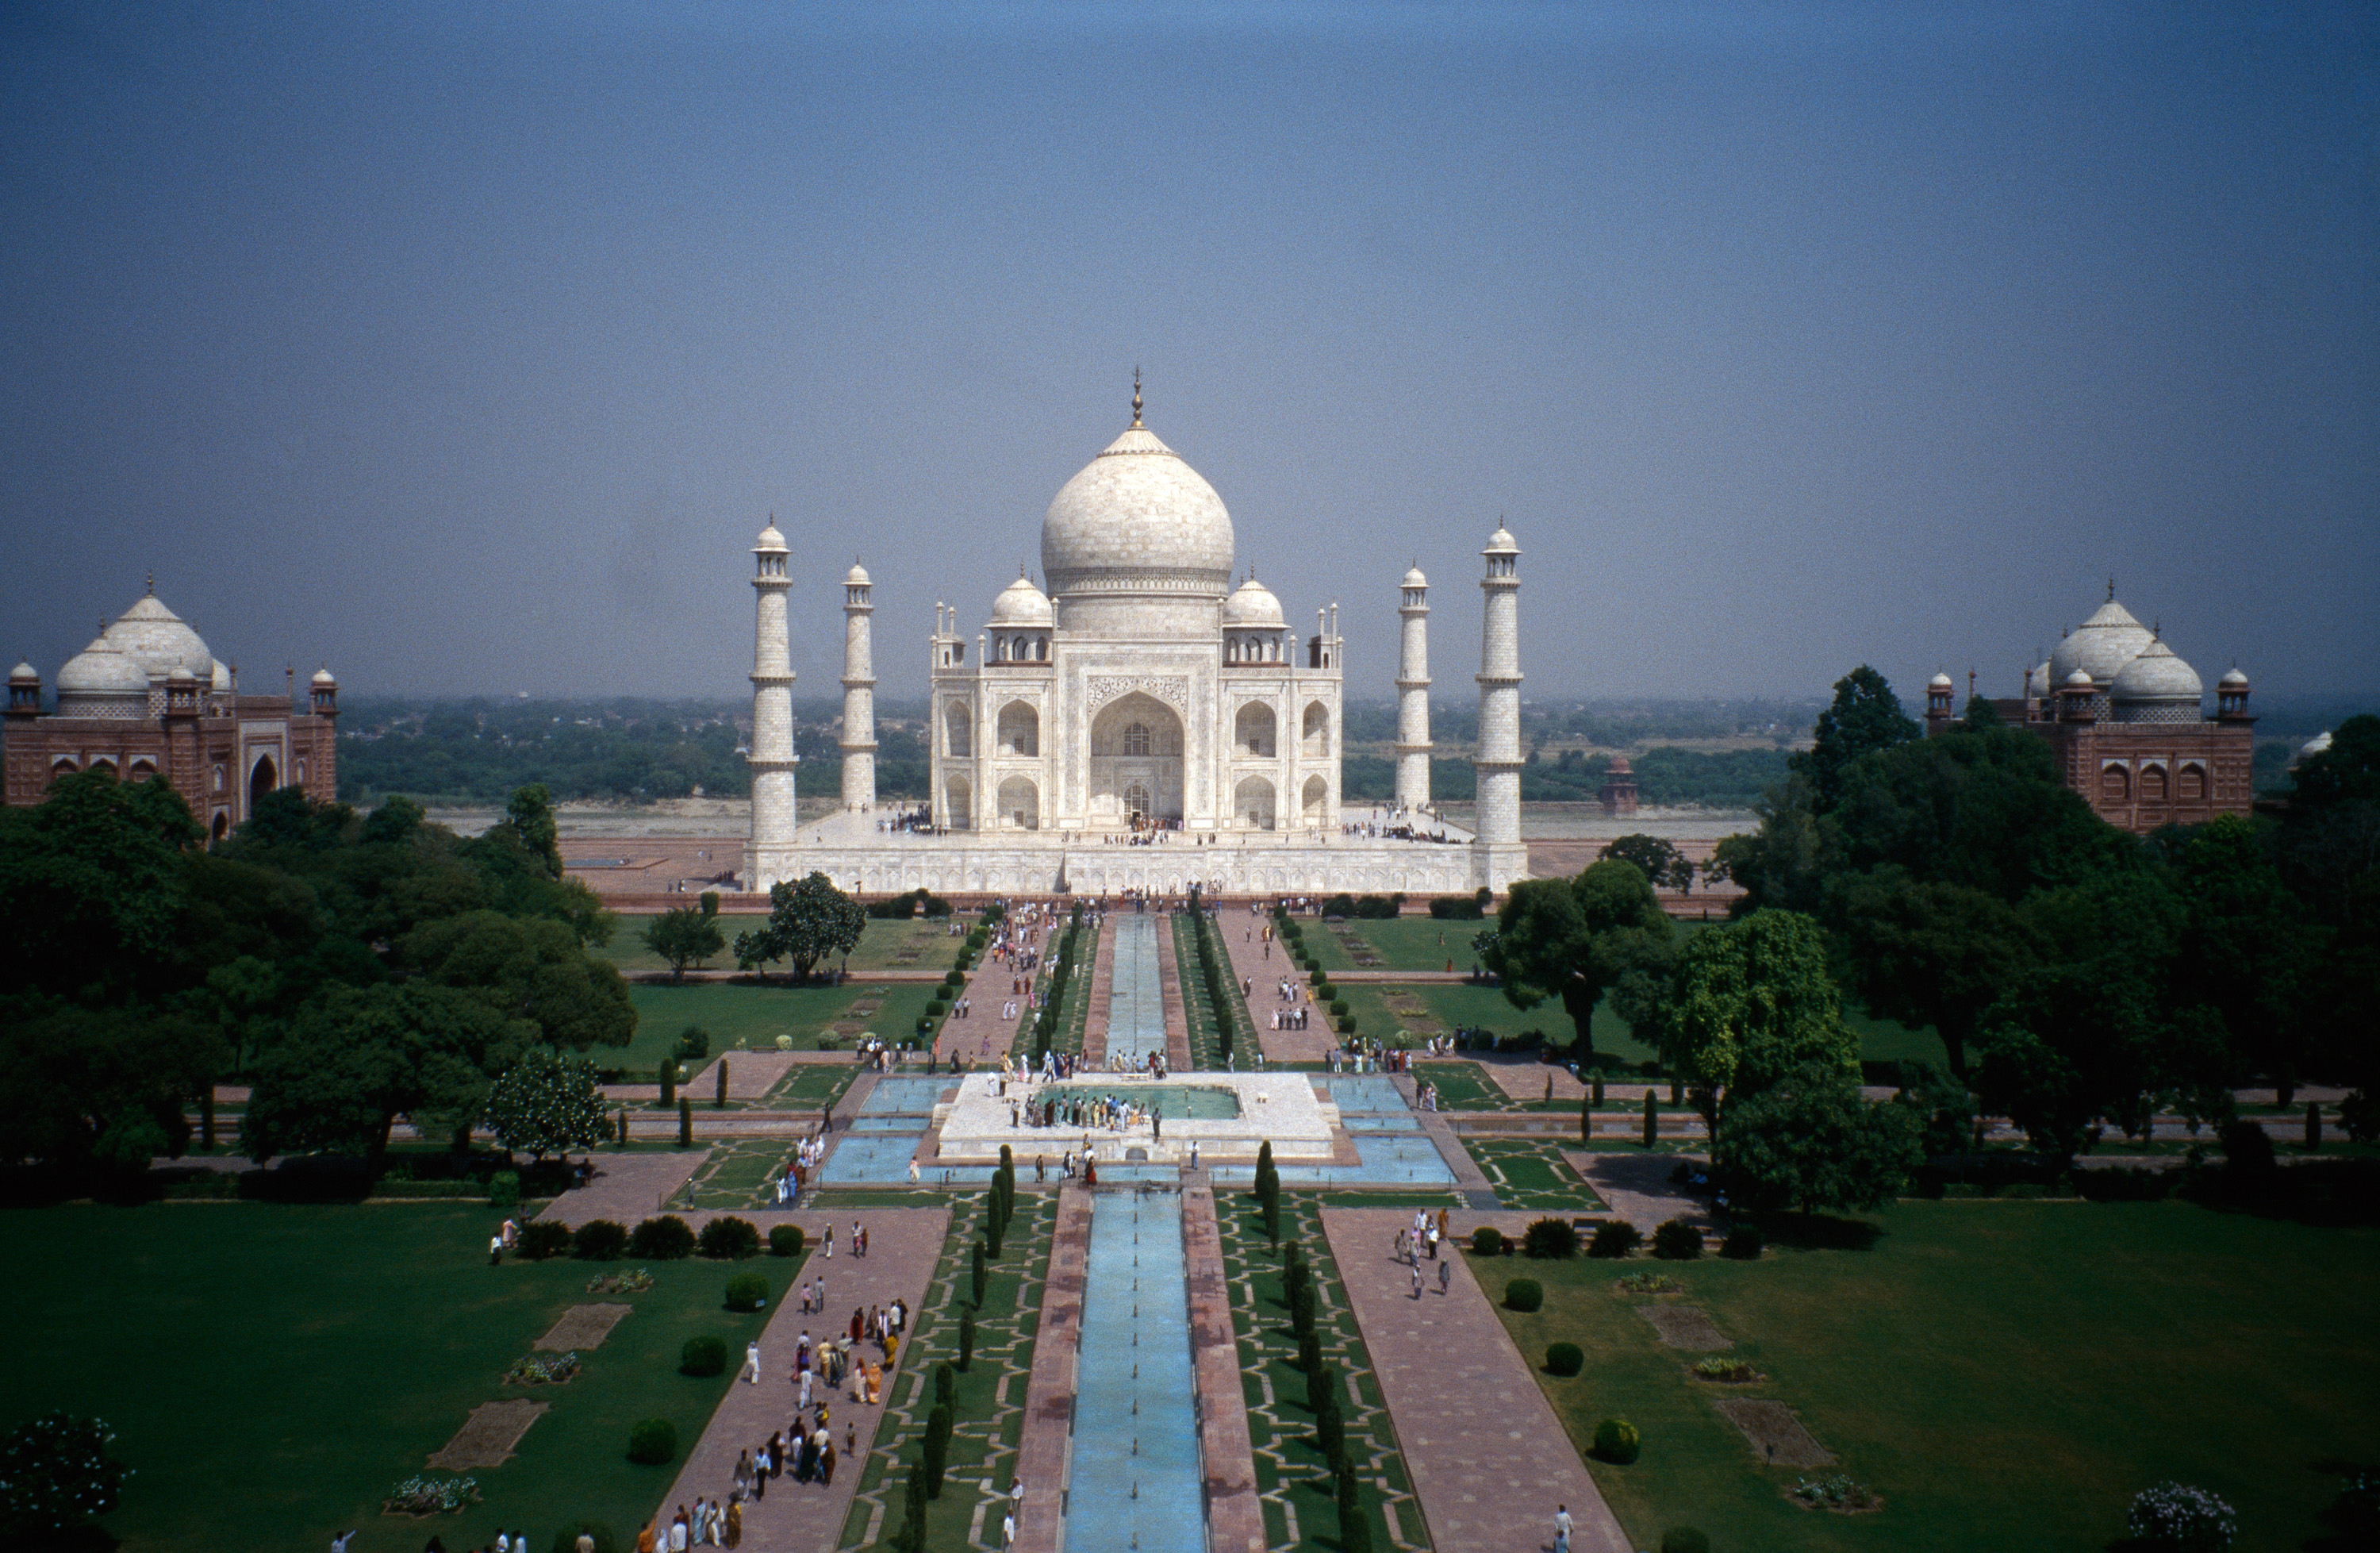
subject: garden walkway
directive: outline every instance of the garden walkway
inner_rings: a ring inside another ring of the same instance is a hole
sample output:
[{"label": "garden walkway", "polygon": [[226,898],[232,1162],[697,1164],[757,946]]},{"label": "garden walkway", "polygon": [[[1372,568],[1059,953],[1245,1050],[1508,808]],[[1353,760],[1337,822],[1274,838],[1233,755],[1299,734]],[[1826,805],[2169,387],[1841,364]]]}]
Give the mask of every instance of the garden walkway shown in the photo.
[{"label": "garden walkway", "polygon": [[1552,1547],[1555,1508],[1567,1504],[1576,1524],[1572,1546],[1580,1553],[1630,1553],[1633,1546],[1609,1510],[1536,1379],[1459,1253],[1452,1257],[1451,1294],[1439,1296],[1433,1275],[1421,1301],[1411,1298],[1410,1272],[1390,1252],[1396,1231],[1412,1218],[1401,1210],[1324,1209],[1324,1229],[1397,1429],[1398,1439],[1438,1553],[1510,1553]]},{"label": "garden walkway", "polygon": [[1271,944],[1269,957],[1260,933],[1270,921],[1226,911],[1219,917],[1216,924],[1227,948],[1234,979],[1253,985],[1253,992],[1245,998],[1262,1053],[1269,1062],[1326,1062],[1336,1040],[1329,1029],[1327,1009],[1315,1009],[1308,1029],[1293,1032],[1269,1029],[1274,1009],[1283,1007],[1275,986],[1283,974],[1304,981],[1280,943]]},{"label": "garden walkway", "polygon": [[1111,1010],[1114,965],[1115,927],[1103,914],[1092,946],[1089,993],[1081,1052],[1083,1067],[1095,1070],[1104,1062]]},{"label": "garden walkway", "polygon": [[662,1211],[661,1204],[676,1193],[703,1164],[710,1152],[707,1147],[665,1152],[594,1154],[596,1172],[589,1186],[567,1191],[548,1204],[538,1217],[574,1226],[600,1218],[630,1227]]},{"label": "garden walkway", "polygon": [[[820,1336],[834,1316],[803,1316],[790,1287],[776,1290],[777,1308],[763,1333],[760,1383],[734,1383],[699,1439],[687,1452],[678,1477],[656,1510],[663,1524],[681,1504],[690,1507],[697,1496],[721,1500],[728,1494],[737,1456],[787,1425],[794,1413],[795,1394],[788,1382],[797,1337],[807,1327]],[[770,1553],[821,1553],[835,1547],[862,1477],[859,1468],[872,1448],[882,1405],[854,1404],[844,1393],[831,1407],[838,1461],[832,1487],[795,1484],[790,1475],[776,1477],[767,1498],[744,1506],[742,1547]],[[829,1281],[829,1313],[888,1303],[897,1295],[915,1308],[921,1304],[945,1244],[950,1215],[947,1207],[868,1210],[858,1215],[868,1229],[869,1255],[860,1259],[844,1253],[826,1261],[812,1253],[790,1278],[771,1278],[793,1286],[822,1272]],[[813,1240],[825,1220],[819,1213],[757,1211],[742,1215],[766,1229],[775,1222],[802,1222]],[[856,1424],[857,1453],[842,1456],[845,1421]],[[750,1265],[770,1271],[783,1265],[766,1259]],[[710,1216],[688,1215],[691,1223]]]}]

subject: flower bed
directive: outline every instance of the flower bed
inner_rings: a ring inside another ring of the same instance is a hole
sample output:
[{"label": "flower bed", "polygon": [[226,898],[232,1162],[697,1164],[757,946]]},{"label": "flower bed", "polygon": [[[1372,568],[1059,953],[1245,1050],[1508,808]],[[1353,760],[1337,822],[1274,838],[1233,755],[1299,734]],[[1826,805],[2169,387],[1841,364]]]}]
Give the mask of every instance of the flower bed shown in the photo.
[{"label": "flower bed", "polygon": [[576,1378],[580,1367],[579,1356],[575,1351],[562,1353],[532,1353],[516,1360],[503,1377],[503,1385],[565,1385]]},{"label": "flower bed", "polygon": [[1621,1292],[1630,1294],[1661,1294],[1683,1292],[1682,1285],[1666,1275],[1653,1272],[1640,1272],[1628,1275],[1616,1280],[1615,1287]]},{"label": "flower bed", "polygon": [[383,1503],[383,1514],[419,1518],[459,1511],[465,1505],[480,1498],[475,1477],[440,1478],[415,1476],[397,1485]]},{"label": "flower bed", "polygon": [[1765,1376],[1751,1363],[1742,1360],[1716,1355],[1696,1361],[1690,1368],[1691,1373],[1699,1380],[1726,1384],[1747,1384],[1766,1379]]},{"label": "flower bed", "polygon": [[586,1287],[589,1294],[603,1294],[647,1291],[653,1287],[653,1278],[647,1270],[638,1269],[630,1272],[610,1275],[600,1275],[590,1279]]},{"label": "flower bed", "polygon": [[1842,1474],[1836,1474],[1818,1481],[1798,1480],[1790,1494],[1796,1502],[1805,1506],[1845,1513],[1858,1513],[1881,1509],[1881,1499],[1867,1486]]}]

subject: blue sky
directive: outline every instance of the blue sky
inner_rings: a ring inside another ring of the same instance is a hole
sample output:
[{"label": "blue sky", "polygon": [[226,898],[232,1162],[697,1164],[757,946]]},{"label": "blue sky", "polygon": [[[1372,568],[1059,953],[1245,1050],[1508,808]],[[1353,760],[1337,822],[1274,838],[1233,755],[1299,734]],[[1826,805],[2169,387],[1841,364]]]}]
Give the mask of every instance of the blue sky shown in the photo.
[{"label": "blue sky", "polygon": [[975,624],[1037,542],[1050,495],[1126,422],[1132,367],[1147,373],[1149,424],[1216,484],[1251,559],[1299,619],[1340,602],[1353,695],[1390,694],[1397,577],[1415,559],[1432,575],[1439,693],[1462,694],[1476,658],[1478,546],[1500,515],[1524,544],[1524,662],[1532,695],[1809,694],[1864,660],[1909,691],[1938,666],[1999,691],[2099,602],[2106,580],[2210,680],[2235,658],[2275,692],[2380,691],[2380,12],[2367,6],[143,6],[17,5],[0,21],[0,650],[54,672],[155,570],[159,593],[249,671],[330,663],[352,691],[739,694],[749,665],[750,537],[772,511],[797,544],[796,693],[832,694],[840,657],[837,579],[856,552],[879,580],[879,669],[891,694],[919,689],[935,600]]}]

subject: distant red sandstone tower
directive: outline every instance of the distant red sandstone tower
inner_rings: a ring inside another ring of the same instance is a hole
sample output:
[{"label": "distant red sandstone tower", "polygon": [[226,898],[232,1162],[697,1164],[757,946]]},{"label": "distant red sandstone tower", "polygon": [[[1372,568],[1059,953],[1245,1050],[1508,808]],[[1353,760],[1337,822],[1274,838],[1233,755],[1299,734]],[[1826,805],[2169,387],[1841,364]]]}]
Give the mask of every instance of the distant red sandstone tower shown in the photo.
[{"label": "distant red sandstone tower", "polygon": [[1638,789],[1630,763],[1624,756],[1615,756],[1609,768],[1598,796],[1606,815],[1634,815],[1638,807]]}]

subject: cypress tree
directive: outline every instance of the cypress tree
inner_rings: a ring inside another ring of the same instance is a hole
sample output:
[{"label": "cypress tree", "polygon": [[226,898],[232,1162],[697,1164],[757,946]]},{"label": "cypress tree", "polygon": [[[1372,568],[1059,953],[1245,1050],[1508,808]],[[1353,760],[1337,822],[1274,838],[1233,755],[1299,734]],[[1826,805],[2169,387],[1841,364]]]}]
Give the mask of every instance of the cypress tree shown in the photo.
[{"label": "cypress tree", "polygon": [[959,1349],[957,1367],[962,1373],[971,1368],[972,1352],[976,1335],[975,1315],[972,1309],[962,1309],[959,1327]]},{"label": "cypress tree", "polygon": [[954,1406],[954,1378],[953,1366],[946,1362],[936,1363],[933,1376],[933,1388],[937,1403]]},{"label": "cypress tree", "polygon": [[1340,1544],[1343,1553],[1371,1553],[1372,1542],[1370,1522],[1363,1511],[1357,1493],[1357,1481],[1352,1464],[1342,1463],[1336,1471],[1336,1492]]},{"label": "cypress tree", "polygon": [[1580,1117],[1580,1137],[1583,1144],[1591,1145],[1593,1137],[1593,1104],[1592,1097],[1583,1097]]},{"label": "cypress tree", "polygon": [[680,1096],[678,1102],[679,1110],[678,1146],[682,1148],[690,1147],[693,1143],[692,1111],[690,1097]]},{"label": "cypress tree", "polygon": [[953,1410],[948,1402],[938,1402],[929,1412],[921,1456],[920,1472],[923,1477],[926,1496],[930,1498],[938,1498],[942,1488],[948,1449],[954,1423]]},{"label": "cypress tree", "polygon": [[1643,1115],[1643,1146],[1649,1151],[1657,1146],[1658,1109],[1654,1089],[1648,1084],[1645,1094]]},{"label": "cypress tree", "polygon": [[974,1243],[972,1254],[972,1302],[977,1310],[982,1307],[986,1292],[988,1275],[986,1249],[983,1241],[978,1240]]},{"label": "cypress tree", "polygon": [[661,1062],[659,1070],[660,1103],[665,1107],[674,1104],[676,1097],[676,1063],[674,1056]]},{"label": "cypress tree", "polygon": [[723,1055],[718,1062],[717,1069],[714,1109],[724,1109],[727,1104],[729,1081],[728,1060]]}]

